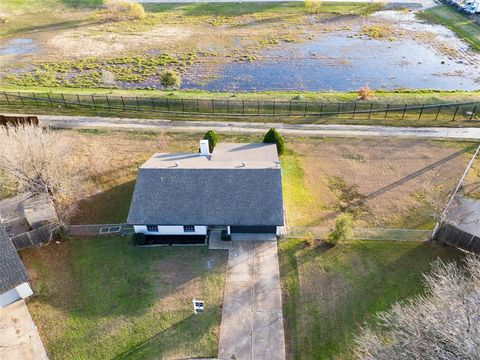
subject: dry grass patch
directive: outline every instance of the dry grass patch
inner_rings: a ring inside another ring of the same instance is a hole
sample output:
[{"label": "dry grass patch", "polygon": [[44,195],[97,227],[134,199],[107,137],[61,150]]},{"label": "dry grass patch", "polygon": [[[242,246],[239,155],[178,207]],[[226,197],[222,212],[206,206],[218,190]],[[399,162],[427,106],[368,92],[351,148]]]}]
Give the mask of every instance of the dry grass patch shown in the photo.
[{"label": "dry grass patch", "polygon": [[[420,140],[376,139],[313,139],[295,143],[295,152],[286,156],[283,162],[297,162],[299,166],[287,179],[285,194],[290,225],[299,226],[330,226],[336,215],[347,209],[357,215],[357,226],[424,228],[430,228],[434,222],[433,215],[441,209],[449,193],[458,181],[468,162],[471,144]],[[294,187],[290,186],[289,181],[294,181]],[[298,197],[298,191],[304,195]]]}]

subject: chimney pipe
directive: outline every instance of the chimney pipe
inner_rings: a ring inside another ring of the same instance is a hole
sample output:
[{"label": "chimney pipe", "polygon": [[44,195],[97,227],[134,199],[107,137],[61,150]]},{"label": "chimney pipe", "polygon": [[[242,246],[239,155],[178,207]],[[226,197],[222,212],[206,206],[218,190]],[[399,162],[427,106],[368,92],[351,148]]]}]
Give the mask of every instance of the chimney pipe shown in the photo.
[{"label": "chimney pipe", "polygon": [[209,141],[207,140],[200,140],[200,154],[206,156],[210,155],[209,148]]}]

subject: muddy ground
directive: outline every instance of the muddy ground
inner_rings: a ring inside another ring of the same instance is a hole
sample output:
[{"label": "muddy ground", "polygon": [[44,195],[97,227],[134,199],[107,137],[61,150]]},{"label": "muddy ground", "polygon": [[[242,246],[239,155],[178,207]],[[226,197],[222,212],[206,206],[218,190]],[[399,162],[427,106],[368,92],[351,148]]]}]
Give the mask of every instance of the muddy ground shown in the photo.
[{"label": "muddy ground", "polygon": [[144,20],[112,22],[106,21],[92,13],[80,20],[67,21],[63,24],[25,30],[3,40],[0,49],[0,75],[5,83],[23,86],[49,86],[144,88],[162,88],[158,76],[166,67],[180,72],[184,89],[227,90],[355,90],[367,83],[373,88],[432,88],[450,90],[472,90],[480,88],[480,76],[473,69],[480,66],[480,55],[474,52],[449,30],[441,26],[428,24],[416,18],[415,13],[405,9],[373,12],[369,10],[361,14],[332,12],[309,14],[296,8],[284,8],[231,16],[191,14],[175,10],[150,12]]}]

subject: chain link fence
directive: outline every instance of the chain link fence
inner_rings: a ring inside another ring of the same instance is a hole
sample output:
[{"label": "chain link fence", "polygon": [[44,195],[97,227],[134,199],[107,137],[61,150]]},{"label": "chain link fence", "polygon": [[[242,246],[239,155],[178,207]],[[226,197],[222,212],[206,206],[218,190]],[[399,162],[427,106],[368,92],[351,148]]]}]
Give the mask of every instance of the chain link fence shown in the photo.
[{"label": "chain link fence", "polygon": [[454,121],[470,121],[479,119],[480,107],[480,102],[453,103],[413,105],[369,102],[362,101],[348,102],[293,101],[240,100],[218,99],[187,99],[163,97],[133,97],[110,95],[84,95],[79,94],[2,92],[0,96],[0,105],[30,108],[45,107],[71,109],[86,108],[100,111],[162,113],[192,115],[206,115],[220,117],[224,116],[233,117],[251,116],[266,117],[305,117],[309,116],[344,119],[373,120],[391,120]]},{"label": "chain link fence", "polygon": [[[401,229],[381,228],[354,228],[353,231],[354,239],[359,240],[374,240],[381,241],[385,240],[396,241],[429,241],[432,230]],[[331,228],[319,227],[289,227],[286,237],[293,238],[300,238],[304,237],[306,233],[312,233],[316,239],[324,239]]]}]

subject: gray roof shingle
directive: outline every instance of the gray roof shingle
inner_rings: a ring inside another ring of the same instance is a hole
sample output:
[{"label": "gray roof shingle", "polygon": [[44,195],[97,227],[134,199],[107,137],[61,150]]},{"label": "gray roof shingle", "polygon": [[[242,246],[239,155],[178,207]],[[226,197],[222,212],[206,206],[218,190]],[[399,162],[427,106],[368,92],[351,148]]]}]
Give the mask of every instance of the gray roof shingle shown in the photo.
[{"label": "gray roof shingle", "polygon": [[3,226],[0,223],[0,294],[10,290],[27,281],[29,278],[25,268],[17,252]]},{"label": "gray roof shingle", "polygon": [[[141,167],[138,174],[127,222],[131,224],[182,225],[259,225],[279,226],[283,225],[283,206],[281,173],[276,152],[272,155],[272,145],[256,146],[248,146],[248,144],[230,144],[217,152],[217,147],[210,158],[196,155],[156,154]],[[240,151],[245,151],[248,159],[246,164],[242,164]],[[239,151],[234,154],[222,154],[222,151]],[[251,151],[255,152],[255,157],[251,157]],[[215,161],[216,154],[220,161]]]}]

